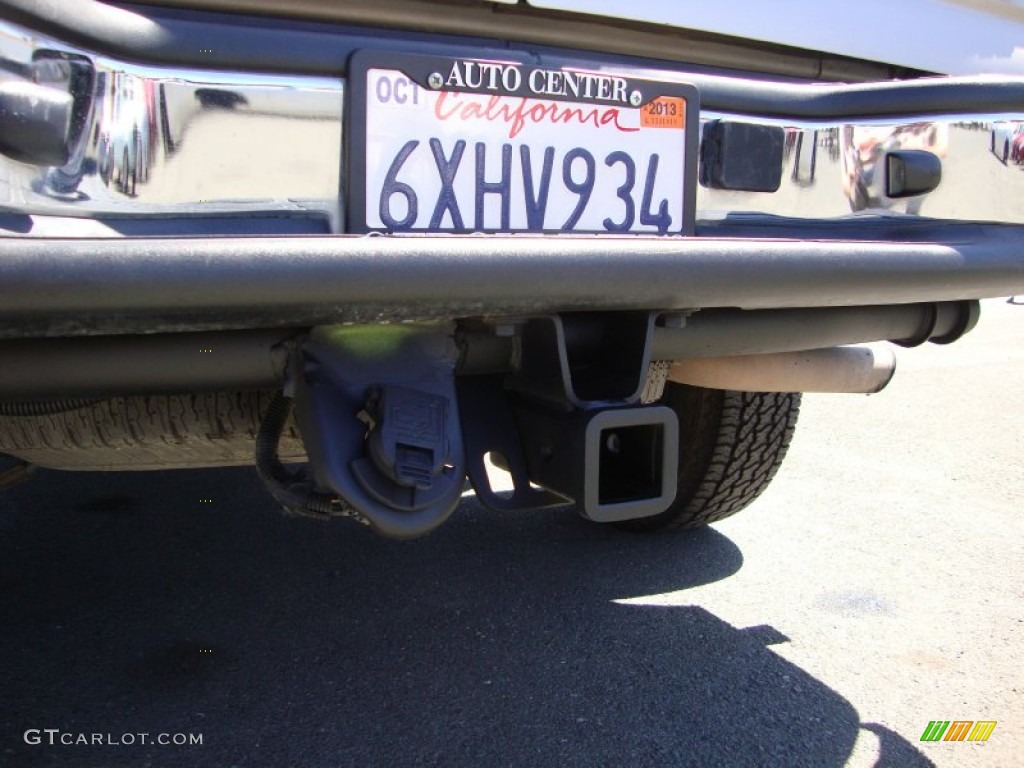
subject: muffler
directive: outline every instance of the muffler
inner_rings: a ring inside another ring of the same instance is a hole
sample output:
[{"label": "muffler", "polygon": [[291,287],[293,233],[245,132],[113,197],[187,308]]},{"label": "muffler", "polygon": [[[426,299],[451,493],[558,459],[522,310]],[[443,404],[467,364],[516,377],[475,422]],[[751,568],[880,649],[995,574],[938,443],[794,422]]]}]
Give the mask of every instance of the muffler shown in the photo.
[{"label": "muffler", "polygon": [[877,393],[886,387],[895,373],[896,358],[891,348],[884,346],[853,345],[797,352],[685,359],[673,362],[669,368],[668,379],[675,382],[714,389],[755,392]]}]

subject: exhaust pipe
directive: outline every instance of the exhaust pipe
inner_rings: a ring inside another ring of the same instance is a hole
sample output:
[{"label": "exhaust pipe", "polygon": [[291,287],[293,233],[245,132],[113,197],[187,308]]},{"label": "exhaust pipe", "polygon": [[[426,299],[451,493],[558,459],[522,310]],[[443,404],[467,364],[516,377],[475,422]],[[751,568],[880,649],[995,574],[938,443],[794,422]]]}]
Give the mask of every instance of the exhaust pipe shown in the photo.
[{"label": "exhaust pipe", "polygon": [[729,357],[695,358],[675,361],[669,367],[668,379],[675,382],[714,389],[755,392],[877,393],[886,387],[895,373],[896,356],[888,346],[855,345],[796,352],[746,355]]}]

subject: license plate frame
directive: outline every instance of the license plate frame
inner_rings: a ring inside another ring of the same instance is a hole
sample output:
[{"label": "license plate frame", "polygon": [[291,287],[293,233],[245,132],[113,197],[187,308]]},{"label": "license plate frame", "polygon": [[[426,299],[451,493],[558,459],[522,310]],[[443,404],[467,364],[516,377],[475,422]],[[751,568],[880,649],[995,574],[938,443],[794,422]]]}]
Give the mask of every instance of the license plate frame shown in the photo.
[{"label": "license plate frame", "polygon": [[[699,93],[692,84],[642,78],[591,68],[542,63],[502,52],[474,55],[444,56],[367,49],[355,52],[350,59],[346,89],[343,185],[348,233],[423,234],[446,233],[692,235],[694,231],[699,119]],[[411,111],[421,120],[430,109],[435,129],[450,105],[460,106],[449,140],[463,130],[487,132],[483,160],[479,148],[463,139],[428,146],[429,125],[401,148],[415,141],[417,167],[391,155],[400,138],[381,135],[382,115]],[[459,221],[456,184],[467,184],[490,150],[495,157],[501,140],[498,180],[506,185],[505,194],[480,188],[495,182],[475,181],[475,208],[471,205]],[[441,191],[424,197],[421,212],[415,213],[409,199],[419,197],[415,184],[406,184],[398,174],[380,179],[383,169],[422,171],[429,165],[437,176],[433,182]],[[590,142],[621,141],[624,149],[614,152],[577,146],[563,153],[550,144],[561,141],[569,130],[588,135]],[[662,147],[669,160],[659,166],[660,152],[637,151],[642,139]],[[508,172],[505,144],[516,147],[513,173]],[[583,203],[576,220],[554,212]],[[510,212],[511,184],[521,187],[515,200],[524,207]],[[682,167],[678,180],[672,175],[673,161],[679,159]],[[554,207],[549,212],[549,191],[556,191]],[[562,200],[569,191],[577,196],[573,204]],[[534,145],[519,137],[532,130]],[[592,203],[592,192],[600,185],[601,197]],[[610,178],[622,182],[610,194]],[[368,160],[370,150],[377,152],[377,162]],[[621,194],[632,174],[632,186]],[[497,226],[485,225],[497,218]],[[453,174],[444,180],[445,169]]]}]

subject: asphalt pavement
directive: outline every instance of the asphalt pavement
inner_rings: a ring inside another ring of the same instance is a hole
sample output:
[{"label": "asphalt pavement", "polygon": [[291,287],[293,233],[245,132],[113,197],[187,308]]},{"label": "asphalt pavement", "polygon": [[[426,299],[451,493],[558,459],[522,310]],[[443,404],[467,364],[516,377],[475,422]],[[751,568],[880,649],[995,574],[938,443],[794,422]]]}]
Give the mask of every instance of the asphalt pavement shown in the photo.
[{"label": "asphalt pavement", "polygon": [[[878,395],[807,395],[791,454],[773,486],[752,507],[727,522],[683,536],[633,536],[588,523],[569,513],[503,516],[487,512],[468,496],[450,523],[418,542],[389,542],[346,520],[327,523],[282,518],[250,469],[100,475],[45,472],[0,498],[0,766],[554,766],[1019,766],[1024,760],[1024,520],[1024,307],[993,300],[974,334],[951,346],[900,351],[901,365],[890,388]],[[997,721],[987,742],[921,742],[925,728],[934,720]],[[201,737],[202,744],[156,744],[163,736]]]}]

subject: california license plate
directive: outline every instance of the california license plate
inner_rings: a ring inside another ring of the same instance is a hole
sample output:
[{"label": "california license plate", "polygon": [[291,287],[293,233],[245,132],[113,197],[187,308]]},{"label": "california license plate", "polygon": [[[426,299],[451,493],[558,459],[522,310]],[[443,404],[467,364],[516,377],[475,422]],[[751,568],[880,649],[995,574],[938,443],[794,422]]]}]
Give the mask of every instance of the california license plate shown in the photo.
[{"label": "california license plate", "polygon": [[349,72],[349,100],[347,131],[348,229],[354,232],[425,233],[512,232],[683,235],[692,233],[696,171],[697,97],[693,86],[621,76],[603,71],[535,66],[521,61],[424,56],[364,51],[354,55]]}]

